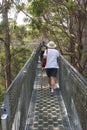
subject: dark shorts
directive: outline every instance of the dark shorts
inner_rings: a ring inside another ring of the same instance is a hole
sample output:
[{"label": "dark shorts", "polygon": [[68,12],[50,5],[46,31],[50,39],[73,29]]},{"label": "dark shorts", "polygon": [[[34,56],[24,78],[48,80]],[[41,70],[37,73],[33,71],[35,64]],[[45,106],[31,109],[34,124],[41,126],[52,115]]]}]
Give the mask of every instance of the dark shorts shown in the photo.
[{"label": "dark shorts", "polygon": [[57,73],[58,69],[56,68],[47,68],[46,71],[48,77],[52,77],[50,76],[56,77],[57,75]]}]

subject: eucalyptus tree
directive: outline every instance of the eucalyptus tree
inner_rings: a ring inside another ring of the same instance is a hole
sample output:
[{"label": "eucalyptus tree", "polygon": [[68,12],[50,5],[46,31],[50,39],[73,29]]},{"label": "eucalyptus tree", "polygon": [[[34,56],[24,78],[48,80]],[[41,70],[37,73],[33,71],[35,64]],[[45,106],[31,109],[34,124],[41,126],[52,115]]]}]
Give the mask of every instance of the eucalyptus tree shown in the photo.
[{"label": "eucalyptus tree", "polygon": [[[87,1],[79,0],[71,0],[67,2],[66,5],[70,17],[68,21],[69,21],[69,28],[70,34],[72,34],[70,38],[71,40],[70,44],[71,46],[72,52],[71,50],[72,54],[72,59],[71,59],[74,66],[78,68],[80,72],[82,72],[87,71],[87,41],[86,43],[87,37],[86,38],[87,32],[87,23],[86,25],[87,21]],[[74,59],[74,63],[73,61]]]},{"label": "eucalyptus tree", "polygon": [[57,43],[58,41],[58,47],[59,47],[61,52],[63,53],[64,51],[65,45],[62,52],[61,45],[62,43],[63,45],[63,42],[68,40],[69,37],[67,25],[68,12],[63,2],[62,1],[54,0],[55,1],[49,0],[45,0],[43,1],[39,0],[35,0],[33,1],[31,0],[31,5],[30,3],[29,5],[28,12],[32,15],[31,24],[33,29],[37,29],[36,28],[40,31],[41,35],[43,32],[44,34],[47,38],[55,40]]},{"label": "eucalyptus tree", "polygon": [[[2,0],[2,2],[0,6],[0,12],[2,15],[2,20],[3,18],[2,23],[3,27],[2,25],[4,31],[3,34],[4,35],[0,37],[0,39],[2,42],[3,44],[4,42],[5,54],[5,59],[4,72],[6,84],[6,86],[4,87],[8,88],[11,82],[11,57],[10,50],[11,36],[12,35],[11,31],[9,27],[10,20],[9,19],[9,12],[10,12],[12,7],[15,1],[16,5],[19,5],[20,1],[21,0]],[[15,14],[16,14],[15,16],[15,20],[14,23],[16,20],[16,16],[17,18],[18,9]]]},{"label": "eucalyptus tree", "polygon": [[[43,0],[45,1],[39,0],[28,0],[29,4],[28,11],[32,16],[31,23],[33,30],[37,28],[42,35],[42,31],[49,39],[52,39],[56,41],[60,50],[62,54],[66,55],[69,57],[69,61],[81,72],[85,70],[86,70],[87,65],[87,50],[86,48],[82,46],[86,45],[86,41],[84,35],[86,32],[86,36],[87,34],[87,12],[87,1],[79,0],[53,0],[55,1],[49,0]],[[83,43],[83,38],[85,43],[85,44],[84,45]],[[84,49],[86,50],[86,51],[84,51]]]},{"label": "eucalyptus tree", "polygon": [[10,38],[9,29],[8,16],[9,5],[7,0],[3,0],[2,2],[2,6],[3,10],[2,8],[3,12],[2,10],[3,21],[4,33],[4,40],[5,54],[5,58],[6,56],[5,61],[5,68],[4,66],[5,74],[6,84],[6,88],[10,85],[11,81],[11,72],[10,65],[11,61],[10,48]]},{"label": "eucalyptus tree", "polygon": [[2,8],[1,14],[2,12],[3,24],[4,33],[3,36],[4,34],[3,42],[4,40],[5,54],[5,62],[4,71],[6,83],[6,88],[10,85],[11,81],[11,61],[10,46],[10,41],[11,43],[10,39],[10,35],[9,24],[8,13],[10,9],[12,1],[8,0],[10,1],[6,0],[3,0],[2,3],[1,8],[2,6],[1,10]]}]

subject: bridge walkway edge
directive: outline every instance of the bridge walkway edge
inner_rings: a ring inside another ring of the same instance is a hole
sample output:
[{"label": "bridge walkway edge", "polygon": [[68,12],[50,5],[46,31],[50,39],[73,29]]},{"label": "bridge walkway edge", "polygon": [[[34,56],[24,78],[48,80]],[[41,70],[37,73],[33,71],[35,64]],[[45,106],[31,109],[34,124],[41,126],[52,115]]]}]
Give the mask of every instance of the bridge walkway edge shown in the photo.
[{"label": "bridge walkway edge", "polygon": [[40,62],[38,62],[36,76],[34,86],[34,90],[33,90],[30,104],[28,114],[27,120],[26,121],[25,130],[72,130],[72,128],[71,128],[68,116],[64,103],[61,92],[60,92],[59,88],[58,83],[56,83],[54,95],[52,96],[48,87],[47,78],[45,71],[44,69],[42,72]]}]

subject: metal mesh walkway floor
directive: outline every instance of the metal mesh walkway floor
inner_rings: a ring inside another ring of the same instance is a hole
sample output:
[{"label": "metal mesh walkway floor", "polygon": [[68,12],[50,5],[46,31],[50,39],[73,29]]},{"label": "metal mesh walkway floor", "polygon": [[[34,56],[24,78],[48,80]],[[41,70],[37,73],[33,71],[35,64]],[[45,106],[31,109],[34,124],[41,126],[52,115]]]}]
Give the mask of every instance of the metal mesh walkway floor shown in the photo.
[{"label": "metal mesh walkway floor", "polygon": [[56,84],[55,91],[53,96],[51,95],[50,90],[48,87],[47,78],[45,71],[43,71],[42,73],[41,68],[39,63],[37,67],[37,72],[34,86],[34,90],[33,91],[31,100],[29,109],[28,116],[26,123],[26,127],[25,130],[71,130],[70,124],[69,121],[65,107],[61,93],[58,87],[57,88],[58,84]]}]

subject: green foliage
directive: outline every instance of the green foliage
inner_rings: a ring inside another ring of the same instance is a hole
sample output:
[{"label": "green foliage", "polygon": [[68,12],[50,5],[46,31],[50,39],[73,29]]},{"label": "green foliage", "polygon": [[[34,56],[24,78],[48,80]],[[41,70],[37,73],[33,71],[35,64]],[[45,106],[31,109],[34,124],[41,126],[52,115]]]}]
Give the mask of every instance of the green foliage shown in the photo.
[{"label": "green foliage", "polygon": [[5,56],[4,52],[1,52],[0,55],[0,105],[2,102],[4,97],[3,93],[4,95],[5,87],[4,88],[5,84],[4,85],[5,81],[3,72],[5,61]]},{"label": "green foliage", "polygon": [[3,86],[0,86],[0,105],[1,105],[4,99],[4,95],[5,89],[3,89]]},{"label": "green foliage", "polygon": [[33,30],[38,29],[40,31],[42,29],[43,25],[43,19],[42,18],[45,13],[47,8],[48,8],[49,4],[48,5],[49,1],[50,0],[43,0],[45,1],[39,0],[35,0],[30,3],[32,4],[29,4],[28,9],[27,8],[28,13],[32,15],[32,18],[30,22],[30,26],[31,26]]},{"label": "green foliage", "polygon": [[[31,47],[27,49],[27,48],[24,47],[26,46],[19,46],[21,47],[17,46],[11,49],[11,57],[12,55],[11,59],[12,63],[11,63],[12,77],[12,81],[16,75],[17,75],[19,71],[23,66],[30,56],[31,52],[32,54],[32,48],[31,50],[32,45]],[[15,66],[16,66],[16,67],[15,68]]]},{"label": "green foliage", "polygon": [[87,80],[87,71],[83,71],[82,74]]},{"label": "green foliage", "polygon": [[[31,14],[35,17],[36,16],[41,16],[44,12],[44,10],[47,6],[48,8],[49,3],[48,5],[49,1],[50,0],[43,0],[45,1],[39,0],[34,0],[29,6],[28,10],[30,14]],[[45,8],[44,9],[44,7],[45,7]]]},{"label": "green foliage", "polygon": [[66,8],[71,8],[73,6],[74,2],[73,0],[69,0],[66,5],[68,7]]},{"label": "green foliage", "polygon": [[[12,77],[11,75],[12,81],[14,79],[24,65],[26,61],[27,61],[31,54],[34,47],[34,46],[30,44],[26,44],[26,47],[25,45],[15,46],[10,46],[11,56],[11,71],[12,69],[11,73],[12,71]],[[5,82],[4,71],[5,59],[5,55],[3,51],[0,53],[0,103],[2,103],[3,99],[3,95],[6,90],[5,89]]]},{"label": "green foliage", "polygon": [[5,60],[5,54],[6,53],[2,52],[0,54],[0,62],[2,62],[2,60]]},{"label": "green foliage", "polygon": [[66,2],[66,6],[68,9],[75,8],[76,8],[76,5],[78,7],[77,3],[75,1],[71,0],[67,1],[69,2]]},{"label": "green foliage", "polygon": [[22,26],[14,26],[16,27],[12,30],[13,23],[12,25],[11,23],[10,27],[13,33],[11,37],[13,40],[16,39],[17,39],[17,42],[19,39],[20,42],[23,41],[24,37],[25,37],[27,32],[25,26],[20,25]]},{"label": "green foliage", "polygon": [[[3,29],[3,22],[1,22],[0,25],[0,41],[4,40],[3,37],[3,32],[4,34]],[[1,44],[0,46],[1,48]]]}]

